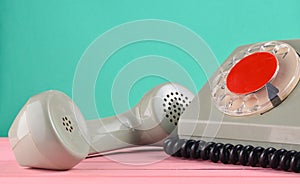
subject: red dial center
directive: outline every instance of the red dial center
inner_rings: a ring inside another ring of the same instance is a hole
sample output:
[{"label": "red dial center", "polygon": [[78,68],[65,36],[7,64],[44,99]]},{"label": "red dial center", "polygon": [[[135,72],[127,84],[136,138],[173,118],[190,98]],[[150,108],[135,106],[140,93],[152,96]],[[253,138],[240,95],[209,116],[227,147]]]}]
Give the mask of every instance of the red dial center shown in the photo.
[{"label": "red dial center", "polygon": [[233,66],[228,75],[226,81],[227,88],[232,92],[238,94],[245,94],[249,93],[254,92],[260,89],[273,78],[277,70],[278,64],[276,57],[272,54],[267,52],[256,52],[241,59],[238,63]]}]

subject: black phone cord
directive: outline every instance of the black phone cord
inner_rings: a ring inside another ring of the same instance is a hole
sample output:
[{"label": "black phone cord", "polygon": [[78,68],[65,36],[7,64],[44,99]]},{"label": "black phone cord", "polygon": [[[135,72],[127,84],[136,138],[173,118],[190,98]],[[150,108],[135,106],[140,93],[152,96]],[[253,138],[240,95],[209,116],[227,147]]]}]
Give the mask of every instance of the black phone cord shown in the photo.
[{"label": "black phone cord", "polygon": [[167,138],[164,142],[164,150],[167,154],[172,156],[179,157],[195,159],[210,160],[215,163],[220,162],[227,164],[240,164],[244,166],[261,167],[265,168],[269,167],[274,169],[299,173],[300,169],[300,153],[294,150],[276,149],[272,147],[264,148],[259,146],[255,147],[251,145],[246,145],[246,146],[239,144],[236,145],[211,142],[207,142],[202,140],[194,140],[180,139],[172,137],[173,138]]}]

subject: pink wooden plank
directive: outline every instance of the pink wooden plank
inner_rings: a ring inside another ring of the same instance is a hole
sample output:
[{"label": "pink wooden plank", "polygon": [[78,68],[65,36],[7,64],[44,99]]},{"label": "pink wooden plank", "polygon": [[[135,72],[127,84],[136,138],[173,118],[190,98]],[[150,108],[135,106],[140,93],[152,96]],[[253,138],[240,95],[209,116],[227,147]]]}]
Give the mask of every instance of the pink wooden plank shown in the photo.
[{"label": "pink wooden plank", "polygon": [[208,161],[187,160],[168,157],[160,148],[147,147],[122,150],[110,153],[109,155],[86,159],[71,170],[67,171],[54,171],[34,169],[24,168],[20,167],[17,163],[10,148],[7,138],[0,138],[0,183],[42,183],[46,184],[50,183],[59,182],[77,184],[75,183],[91,182],[95,181],[109,183],[130,183],[132,184],[146,182],[156,182],[161,183],[165,182],[180,183],[192,182],[217,183],[230,183],[234,182],[245,183],[264,183],[268,182],[277,183],[281,182],[300,183],[300,174],[272,170],[260,168],[245,167],[234,165],[215,164]]}]

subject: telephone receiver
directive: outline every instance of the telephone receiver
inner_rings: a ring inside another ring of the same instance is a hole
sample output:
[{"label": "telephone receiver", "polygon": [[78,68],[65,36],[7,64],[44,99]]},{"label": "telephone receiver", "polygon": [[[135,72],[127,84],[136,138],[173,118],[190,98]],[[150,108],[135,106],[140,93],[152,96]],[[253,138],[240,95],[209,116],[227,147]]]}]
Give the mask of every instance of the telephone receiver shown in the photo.
[{"label": "telephone receiver", "polygon": [[10,128],[9,133],[9,141],[17,161],[22,166],[27,167],[58,170],[67,170],[72,168],[89,155],[124,148],[142,145],[147,145],[151,144],[162,145],[161,141],[176,129],[179,118],[194,96],[193,93],[181,85],[173,83],[165,83],[154,88],[147,93],[136,106],[129,111],[116,116],[95,120],[86,121],[80,110],[75,103],[68,96],[61,92],[52,90],[41,93],[30,98],[18,114]]},{"label": "telephone receiver", "polygon": [[245,45],[237,48],[233,52],[225,61],[199,92],[180,119],[178,123],[178,137],[166,139],[164,143],[164,148],[167,154],[179,157],[207,160],[224,163],[239,164],[247,166],[260,167],[268,167],[279,170],[299,172],[300,170],[300,86],[298,85],[300,76],[300,39],[295,40],[273,41]]}]

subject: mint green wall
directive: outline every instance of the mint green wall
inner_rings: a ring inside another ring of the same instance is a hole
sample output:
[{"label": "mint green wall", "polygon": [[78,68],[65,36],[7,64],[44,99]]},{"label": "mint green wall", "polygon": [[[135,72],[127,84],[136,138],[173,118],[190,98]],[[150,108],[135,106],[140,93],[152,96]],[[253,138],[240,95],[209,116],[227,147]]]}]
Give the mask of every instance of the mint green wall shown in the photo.
[{"label": "mint green wall", "polygon": [[[186,26],[201,36],[209,45],[221,63],[230,53],[238,45],[267,40],[300,38],[300,0],[195,0],[191,1],[155,0],[148,1],[138,0],[117,1],[113,0],[102,1],[98,0],[0,0],[0,136],[6,136],[10,125],[18,112],[30,96],[48,89],[56,89],[64,92],[71,96],[73,75],[76,65],[84,51],[95,38],[109,29],[125,22],[143,19],[162,19],[172,21]],[[116,60],[142,56],[146,54],[156,54],[164,56],[172,56],[173,60],[185,58],[182,54],[171,48],[163,49],[165,46],[158,44],[151,46],[151,42],[144,45],[140,44],[135,45],[135,49],[130,49],[125,53],[117,55],[111,59]],[[102,102],[102,116],[113,115],[112,106],[110,100],[110,80],[106,80],[101,87],[102,93],[98,95],[97,100]],[[134,105],[149,88],[160,81],[146,79],[149,84],[133,95],[130,104]],[[205,78],[199,83],[198,88],[205,82]],[[98,92],[100,87],[96,87]]]}]

